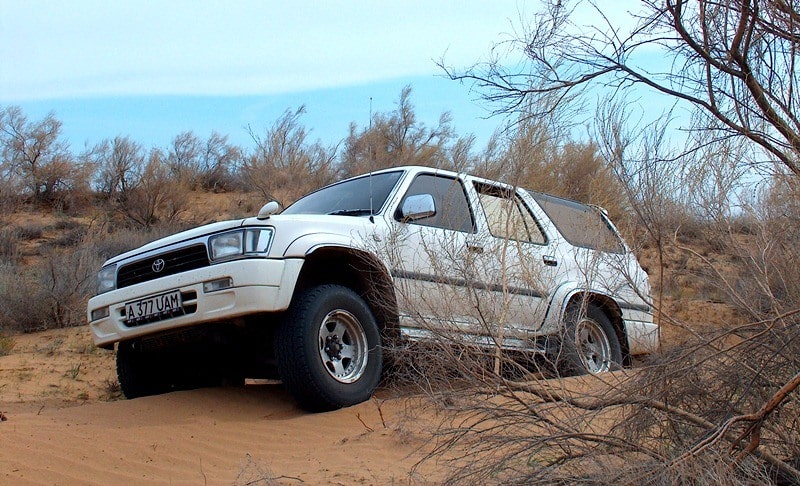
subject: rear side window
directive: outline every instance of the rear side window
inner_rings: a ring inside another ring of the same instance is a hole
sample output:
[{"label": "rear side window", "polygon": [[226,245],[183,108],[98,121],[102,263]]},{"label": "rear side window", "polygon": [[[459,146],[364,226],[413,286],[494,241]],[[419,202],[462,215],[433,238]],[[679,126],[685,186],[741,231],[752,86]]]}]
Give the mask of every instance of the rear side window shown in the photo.
[{"label": "rear side window", "polygon": [[612,253],[624,253],[624,247],[620,237],[607,222],[598,209],[570,200],[535,192],[529,191],[530,195],[534,198],[553,222],[558,230],[571,245]]},{"label": "rear side window", "polygon": [[400,208],[407,197],[415,195],[430,194],[434,200],[436,213],[432,216],[416,220],[411,223],[470,233],[475,233],[475,227],[465,192],[461,183],[454,178],[425,174],[416,176],[401,202]]},{"label": "rear side window", "polygon": [[513,191],[508,190],[484,184],[476,184],[475,187],[477,192],[492,235],[499,238],[539,244],[546,244],[546,239],[538,223],[525,205]]}]

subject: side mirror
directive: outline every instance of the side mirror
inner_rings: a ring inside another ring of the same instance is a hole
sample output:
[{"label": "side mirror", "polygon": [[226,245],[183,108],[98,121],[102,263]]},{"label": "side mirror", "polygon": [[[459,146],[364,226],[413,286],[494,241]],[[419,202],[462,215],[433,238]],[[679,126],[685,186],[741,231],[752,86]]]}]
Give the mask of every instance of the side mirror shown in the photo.
[{"label": "side mirror", "polygon": [[262,220],[266,220],[272,215],[277,213],[281,211],[281,205],[276,201],[270,201],[263,206],[258,212],[257,219]]},{"label": "side mirror", "polygon": [[431,194],[421,194],[407,197],[403,202],[400,215],[402,221],[412,221],[433,216],[436,214],[435,202]]}]

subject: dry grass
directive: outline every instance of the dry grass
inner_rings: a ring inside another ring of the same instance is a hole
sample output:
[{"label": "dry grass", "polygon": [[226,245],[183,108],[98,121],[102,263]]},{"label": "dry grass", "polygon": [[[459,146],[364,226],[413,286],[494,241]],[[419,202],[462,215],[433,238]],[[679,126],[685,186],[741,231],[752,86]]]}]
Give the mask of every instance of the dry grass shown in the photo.
[{"label": "dry grass", "polygon": [[65,402],[95,400],[114,400],[120,398],[116,382],[113,352],[95,348],[91,341],[91,334],[85,326],[70,329],[52,330],[28,334],[19,334],[12,337],[0,338],[0,342],[11,342],[6,354],[0,353],[0,383],[6,385],[0,389],[0,402],[27,402],[40,400]]},{"label": "dry grass", "polygon": [[13,337],[0,334],[0,356],[4,356],[9,354],[13,349],[15,345],[15,341]]}]

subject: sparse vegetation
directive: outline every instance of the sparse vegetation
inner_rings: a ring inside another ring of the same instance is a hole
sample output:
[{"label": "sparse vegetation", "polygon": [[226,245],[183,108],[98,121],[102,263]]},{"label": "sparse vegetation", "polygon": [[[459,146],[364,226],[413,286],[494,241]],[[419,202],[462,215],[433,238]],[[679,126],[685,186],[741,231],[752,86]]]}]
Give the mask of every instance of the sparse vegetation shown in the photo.
[{"label": "sparse vegetation", "polygon": [[122,394],[119,382],[115,379],[109,379],[104,382],[102,399],[106,401],[113,401],[122,398]]},{"label": "sparse vegetation", "polygon": [[5,335],[0,332],[0,356],[4,356],[10,353],[10,351],[14,348],[15,344],[13,337]]},{"label": "sparse vegetation", "polygon": [[68,371],[68,376],[73,380],[77,380],[79,376],[81,371],[82,364],[83,363],[79,362],[71,366]]},{"label": "sparse vegetation", "polygon": [[271,472],[269,467],[254,458],[248,453],[245,460],[240,469],[234,482],[234,485],[239,486],[251,485],[268,486],[279,484],[279,479],[297,479],[295,478],[278,478]]},{"label": "sparse vegetation", "polygon": [[16,228],[7,226],[0,229],[0,263],[4,264],[16,261],[19,257],[19,234]]}]

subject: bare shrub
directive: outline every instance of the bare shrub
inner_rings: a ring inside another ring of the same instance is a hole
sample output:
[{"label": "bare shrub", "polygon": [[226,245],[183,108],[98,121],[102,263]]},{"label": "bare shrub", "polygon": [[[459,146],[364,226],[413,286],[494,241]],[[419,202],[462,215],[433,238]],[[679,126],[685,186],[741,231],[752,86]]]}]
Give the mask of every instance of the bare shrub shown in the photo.
[{"label": "bare shrub", "polygon": [[142,230],[137,228],[123,227],[116,228],[110,226],[87,232],[90,236],[86,243],[92,247],[98,258],[100,263],[107,259],[133,249],[137,248],[157,239],[173,234],[185,229],[185,224],[171,223],[172,224],[159,225]]},{"label": "bare shrub", "polygon": [[21,231],[27,231],[29,239],[38,239],[43,237],[45,231],[52,232],[56,232],[56,236],[43,242],[43,246],[66,248],[76,246],[82,242],[92,224],[87,225],[83,222],[79,220],[67,217],[62,217],[50,225],[44,226],[37,224],[33,224],[20,228]]},{"label": "bare shrub", "polygon": [[78,220],[70,218],[61,218],[47,228],[59,231],[68,231],[78,229],[84,227],[83,223]]},{"label": "bare shrub", "polygon": [[23,196],[36,203],[42,203],[62,209],[68,200],[68,195],[71,191],[82,190],[88,185],[88,177],[92,167],[74,160],[66,143],[61,138],[61,123],[52,112],[37,122],[29,122],[26,116],[18,106],[11,106],[0,110],[0,153],[3,159],[2,170],[5,190],[11,192],[8,196]]},{"label": "bare shrub", "polygon": [[7,263],[0,266],[0,327],[16,331],[27,332],[42,330],[51,325],[51,317],[44,303],[45,299],[37,275],[25,268],[15,263]]},{"label": "bare shrub", "polygon": [[20,240],[19,230],[15,227],[5,226],[0,230],[0,262],[10,263],[11,262],[15,262],[19,257],[18,243]]},{"label": "bare shrub", "polygon": [[351,123],[348,136],[344,142],[343,152],[340,158],[340,165],[344,176],[351,176],[379,169],[407,165],[423,165],[442,168],[456,168],[465,169],[469,164],[468,150],[472,143],[469,138],[457,140],[454,146],[449,145],[455,138],[451,123],[451,115],[446,112],[441,114],[437,126],[428,127],[418,119],[411,101],[412,88],[406,85],[402,90],[397,103],[397,108],[391,112],[373,114],[369,127],[359,130],[355,123]]},{"label": "bare shrub", "polygon": [[86,234],[86,228],[81,226],[76,228],[63,232],[56,238],[48,242],[48,244],[57,247],[68,248],[78,246],[83,240]]},{"label": "bare shrub", "polygon": [[217,192],[229,190],[234,186],[232,171],[240,162],[242,154],[239,148],[228,144],[228,137],[213,131],[207,140],[202,140],[191,132],[185,132],[176,136],[168,149],[166,160],[174,177],[183,182],[193,189],[199,189]]},{"label": "bare shrub", "polygon": [[285,203],[293,201],[303,194],[332,182],[334,173],[333,168],[336,152],[335,148],[325,147],[319,142],[309,143],[309,131],[300,123],[300,119],[306,108],[302,106],[294,112],[288,110],[262,136],[250,128],[250,134],[256,144],[255,151],[244,159],[241,169],[242,184],[245,188],[259,191],[266,200],[275,200]]},{"label": "bare shrub", "polygon": [[573,141],[563,133],[564,129],[541,122],[524,121],[519,124],[501,156],[505,163],[506,171],[492,176],[504,180],[512,180],[521,186],[603,207],[608,211],[613,219],[622,220],[627,211],[624,189],[615,175],[613,168],[602,155],[598,147],[592,143],[584,143]]},{"label": "bare shrub", "polygon": [[42,225],[35,223],[31,223],[17,227],[17,232],[21,240],[34,240],[39,239],[43,237],[44,229]]},{"label": "bare shrub", "polygon": [[[798,342],[796,330],[786,332],[788,322],[775,321],[712,333],[693,345],[677,348],[639,370],[554,380],[552,369],[546,362],[480,348],[466,347],[443,336],[424,346],[410,346],[399,351],[403,363],[401,376],[417,385],[443,413],[433,432],[437,443],[429,458],[451,467],[448,483],[563,484],[586,481],[595,484],[718,484],[768,483],[778,477],[791,478],[787,484],[797,482],[798,426],[796,402],[780,400],[789,389],[782,384],[796,382]],[[782,348],[781,358],[769,360],[768,349]]]},{"label": "bare shrub", "polygon": [[103,393],[101,399],[105,401],[113,401],[121,399],[123,395],[122,394],[121,388],[118,380],[116,379],[108,379],[104,381],[102,389],[103,389]]},{"label": "bare shrub", "polygon": [[7,164],[0,163],[0,210],[10,213],[15,212],[23,203],[23,199],[21,196],[21,191],[16,182],[13,174]]},{"label": "bare shrub", "polygon": [[[442,297],[422,296],[423,306],[410,313],[433,340],[424,346],[397,347],[399,381],[416,385],[443,414],[433,433],[438,437],[430,459],[451,465],[450,483],[494,482],[529,484],[613,483],[640,484],[712,483],[745,484],[785,481],[788,485],[800,481],[798,468],[800,424],[795,396],[800,385],[800,310],[795,264],[798,244],[795,188],[780,177],[748,218],[746,233],[736,230],[730,215],[718,207],[731,185],[708,187],[707,199],[686,194],[695,174],[680,151],[664,142],[659,126],[649,128],[636,142],[612,122],[602,146],[616,172],[630,210],[637,240],[656,253],[655,307],[661,327],[681,330],[681,344],[665,342],[663,352],[648,358],[635,369],[578,378],[561,378],[553,355],[531,352],[512,353],[502,349],[502,342],[514,336],[506,326],[512,296],[487,301],[476,288]],[[687,308],[707,299],[717,302],[729,312],[711,322],[680,318],[668,308],[667,284],[672,281],[673,291],[683,299],[674,305]],[[459,337],[465,321],[431,322],[419,316],[431,315],[429,306],[446,315],[474,317],[473,327],[492,338],[467,347]],[[436,275],[470,282],[470,275],[486,273],[454,257],[439,261]],[[713,205],[705,222],[692,216],[705,204]],[[691,222],[692,244],[677,236]],[[527,275],[526,289],[535,283],[535,271]],[[718,184],[704,171],[702,184]],[[492,257],[505,262],[502,252]],[[453,268],[463,272],[453,277]]]},{"label": "bare shrub", "polygon": [[165,155],[159,150],[153,148],[147,156],[142,146],[125,137],[116,137],[115,139],[103,141],[80,156],[98,168],[98,175],[95,184],[109,206],[131,223],[144,227],[149,227],[163,222],[170,223],[177,220],[188,207],[189,182],[171,173],[169,164],[165,160]]},{"label": "bare shrub", "polygon": [[721,241],[725,252],[736,258],[737,268],[735,272],[717,269],[715,276],[733,304],[751,319],[758,320],[769,319],[800,308],[800,277],[792,270],[800,254],[800,238],[797,230],[800,226],[800,213],[797,202],[798,189],[796,180],[779,174],[775,176],[748,212],[747,232],[743,234],[731,230],[728,237]]},{"label": "bare shrub", "polygon": [[43,252],[41,261],[31,267],[12,265],[3,269],[0,284],[3,290],[0,309],[7,328],[28,332],[51,328],[60,328],[80,325],[85,322],[85,306],[89,296],[95,291],[96,272],[99,267],[98,258],[91,247],[83,247],[76,251],[62,252],[47,249]]},{"label": "bare shrub", "polygon": [[188,187],[181,181],[170,177],[167,166],[162,160],[162,153],[154,150],[150,155],[146,164],[141,168],[141,172],[133,187],[117,196],[115,202],[116,209],[129,220],[143,227],[150,227],[158,223],[172,223],[188,208]]},{"label": "bare shrub", "polygon": [[269,467],[261,461],[255,459],[248,453],[245,461],[242,465],[235,479],[233,484],[237,486],[253,485],[268,486],[279,484],[277,479],[295,479],[297,478],[276,477]]}]

